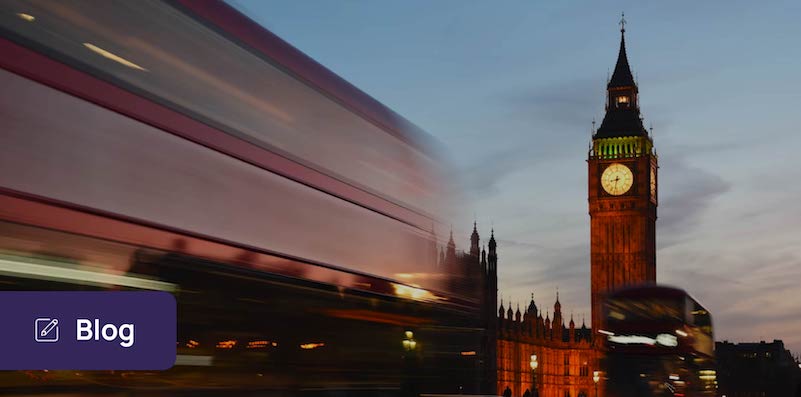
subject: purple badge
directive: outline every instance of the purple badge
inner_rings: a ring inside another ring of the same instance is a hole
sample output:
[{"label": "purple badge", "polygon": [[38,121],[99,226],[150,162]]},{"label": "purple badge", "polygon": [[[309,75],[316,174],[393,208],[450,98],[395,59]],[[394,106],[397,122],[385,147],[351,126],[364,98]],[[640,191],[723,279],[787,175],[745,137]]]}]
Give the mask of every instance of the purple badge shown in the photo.
[{"label": "purple badge", "polygon": [[4,341],[4,354],[0,354],[0,370],[64,369],[87,370],[164,370],[173,366],[176,358],[176,301],[169,292],[112,291],[58,292],[5,291],[0,293],[0,340]]}]

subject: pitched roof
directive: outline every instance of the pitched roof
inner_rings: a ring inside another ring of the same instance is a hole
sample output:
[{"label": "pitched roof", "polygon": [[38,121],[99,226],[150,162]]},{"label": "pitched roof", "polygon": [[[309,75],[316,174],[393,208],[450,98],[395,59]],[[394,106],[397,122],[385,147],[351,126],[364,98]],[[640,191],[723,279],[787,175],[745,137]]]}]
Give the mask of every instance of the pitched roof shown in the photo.
[{"label": "pitched roof", "polygon": [[[633,136],[648,136],[648,131],[644,128],[638,107],[635,102],[631,107],[619,107],[608,106],[607,111],[601,124],[594,136],[593,139],[603,138]],[[632,75],[627,57],[625,45],[625,29],[621,29],[621,36],[620,47],[617,61],[614,72],[608,84],[608,90],[625,87],[634,87],[635,97],[637,89]],[[609,101],[612,100],[610,95]]]},{"label": "pitched roof", "polygon": [[594,137],[595,139],[600,138],[604,138],[630,136],[647,136],[648,134],[641,121],[639,110],[635,108],[631,109],[610,109],[606,113],[603,120]]},{"label": "pitched roof", "polygon": [[625,43],[625,29],[621,29],[621,39],[619,53],[615,68],[611,78],[608,84],[608,87],[619,87],[634,86],[635,84],[633,76],[631,72],[626,52]]}]

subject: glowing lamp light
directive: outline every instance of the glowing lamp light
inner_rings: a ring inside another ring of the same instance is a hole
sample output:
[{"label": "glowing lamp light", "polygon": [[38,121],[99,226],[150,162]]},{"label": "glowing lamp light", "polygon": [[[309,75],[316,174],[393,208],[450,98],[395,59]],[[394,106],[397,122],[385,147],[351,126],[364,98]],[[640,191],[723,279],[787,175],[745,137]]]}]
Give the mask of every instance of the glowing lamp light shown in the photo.
[{"label": "glowing lamp light", "polygon": [[538,358],[536,354],[532,354],[530,357],[530,366],[532,370],[536,370],[538,367]]},{"label": "glowing lamp light", "polygon": [[36,18],[33,16],[29,14],[25,13],[17,13],[17,16],[22,19],[29,22],[34,22]]},{"label": "glowing lamp light", "polygon": [[462,351],[461,354],[463,356],[475,356],[477,353],[474,351]]},{"label": "glowing lamp light", "polygon": [[608,339],[610,342],[622,344],[638,344],[653,345],[657,344],[669,347],[674,347],[678,345],[678,340],[676,336],[669,334],[660,334],[655,338],[638,335],[609,335]]},{"label": "glowing lamp light", "polygon": [[415,350],[416,348],[416,342],[413,338],[414,335],[412,331],[407,330],[404,333],[405,338],[402,340],[402,344],[404,348],[404,350],[409,351]]},{"label": "glowing lamp light", "polygon": [[157,280],[130,276],[106,273],[97,270],[102,266],[93,266],[65,267],[63,262],[7,255],[0,255],[0,274],[16,276],[21,275],[27,278],[46,280],[55,280],[72,284],[89,285],[112,285],[152,290],[156,290],[172,292],[177,290],[177,285]]},{"label": "glowing lamp light", "polygon": [[625,314],[615,311],[611,311],[609,315],[611,317],[618,320],[625,320]]},{"label": "glowing lamp light", "polygon": [[641,344],[654,345],[656,341],[652,338],[643,336],[631,335],[620,335],[618,336],[614,335],[610,335],[607,339],[611,342],[623,344]]},{"label": "glowing lamp light", "polygon": [[221,349],[233,349],[237,343],[237,341],[235,340],[227,340],[225,341],[221,341],[217,343],[216,348]]},{"label": "glowing lamp light", "polygon": [[600,371],[593,371],[593,382],[597,384],[600,380]]},{"label": "glowing lamp light", "polygon": [[675,332],[678,335],[683,337],[687,337],[688,335],[687,333],[682,330],[677,329]]},{"label": "glowing lamp light", "polygon": [[147,69],[140,66],[124,58],[90,43],[82,43],[88,49],[103,57],[121,64],[127,67],[138,70],[143,71],[147,71]]},{"label": "glowing lamp light", "polygon": [[678,345],[678,340],[675,335],[665,334],[659,334],[656,338],[656,343],[665,346],[674,347]]},{"label": "glowing lamp light", "polygon": [[616,335],[612,332],[601,329],[599,329],[598,332],[605,335],[611,336]]},{"label": "glowing lamp light", "polygon": [[669,375],[669,379],[675,381],[680,379],[678,375],[674,374],[670,374],[672,375]]},{"label": "glowing lamp light", "polygon": [[300,348],[304,350],[309,350],[319,348],[325,346],[325,343],[321,342],[317,343],[308,343],[302,344],[301,343]]},{"label": "glowing lamp light", "polygon": [[266,340],[254,340],[256,341],[252,341],[248,342],[248,344],[247,348],[250,349],[261,349],[269,347],[270,345],[275,346],[276,344],[275,342],[271,342]]},{"label": "glowing lamp light", "polygon": [[420,301],[431,301],[436,299],[436,296],[430,292],[424,289],[400,284],[392,284],[395,294],[400,297]]}]

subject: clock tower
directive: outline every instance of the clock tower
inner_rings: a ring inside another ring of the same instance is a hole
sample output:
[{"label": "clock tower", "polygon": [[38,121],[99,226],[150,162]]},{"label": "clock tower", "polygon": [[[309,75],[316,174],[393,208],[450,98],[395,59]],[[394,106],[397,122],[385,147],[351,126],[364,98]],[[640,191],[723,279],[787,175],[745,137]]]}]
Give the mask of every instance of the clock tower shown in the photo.
[{"label": "clock tower", "polygon": [[652,139],[643,125],[638,102],[638,87],[632,75],[627,58],[625,43],[625,20],[621,20],[621,40],[617,62],[613,73],[607,85],[606,114],[599,128],[593,131],[592,142],[588,157],[588,198],[591,223],[591,284],[592,328],[598,330],[604,328],[603,305],[606,294],[622,287],[656,282],[656,263],[655,224],[657,217],[657,160]]}]

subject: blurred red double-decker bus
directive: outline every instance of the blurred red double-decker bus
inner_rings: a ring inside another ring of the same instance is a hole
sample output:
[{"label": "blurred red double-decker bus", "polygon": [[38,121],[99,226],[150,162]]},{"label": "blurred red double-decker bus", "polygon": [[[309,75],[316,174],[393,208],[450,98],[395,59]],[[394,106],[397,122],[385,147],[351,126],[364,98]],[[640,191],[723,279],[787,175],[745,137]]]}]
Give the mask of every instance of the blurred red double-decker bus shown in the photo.
[{"label": "blurred red double-decker bus", "polygon": [[56,2],[12,0],[0,2],[0,118],[0,290],[165,290],[174,293],[179,304],[178,358],[174,369],[158,373],[133,372],[23,371],[0,374],[2,393],[27,392],[174,395],[185,393],[284,395],[404,395],[477,390],[480,379],[479,279],[476,272],[461,265],[439,268],[434,230],[447,215],[452,199],[433,145],[418,128],[227,5],[217,1]]},{"label": "blurred red double-decker bus", "polygon": [[716,378],[714,356],[714,339],[711,315],[702,305],[683,290],[664,286],[638,286],[611,293],[606,302],[606,329],[598,331],[607,338],[607,351],[604,366],[606,373],[606,389],[609,396],[619,397],[636,396],[714,396],[716,392]]}]

